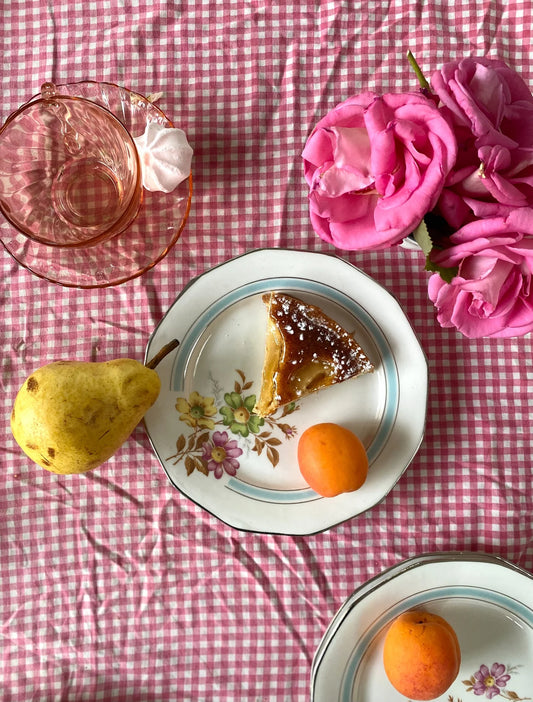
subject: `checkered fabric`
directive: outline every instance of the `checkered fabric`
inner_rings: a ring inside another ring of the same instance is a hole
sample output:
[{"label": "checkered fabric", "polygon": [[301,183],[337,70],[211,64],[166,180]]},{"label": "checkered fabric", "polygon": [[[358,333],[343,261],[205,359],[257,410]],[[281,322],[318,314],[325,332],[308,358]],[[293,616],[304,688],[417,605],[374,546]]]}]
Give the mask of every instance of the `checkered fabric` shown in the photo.
[{"label": "checkered fabric", "polygon": [[499,554],[533,571],[533,475],[529,385],[533,380],[531,338],[469,341],[453,330],[440,329],[428,296],[422,253],[396,248],[378,253],[338,253],[384,285],[398,299],[419,338],[429,363],[429,399],[425,439],[414,461],[385,499],[370,511],[316,536],[296,537],[241,533],[221,523],[172,488],[153,454],[142,426],[106,465],[82,476],[59,477],[35,467],[19,450],[9,431],[9,417],[16,392],[30,371],[55,359],[102,360],[125,356],[141,359],[150,333],[185,284],[196,275],[236,255],[263,246],[335,252],[311,231],[300,151],[313,125],[335,104],[366,87],[380,91],[414,88],[415,83],[404,56],[410,47],[426,75],[447,60],[468,55],[487,55],[505,60],[533,85],[531,54],[533,12],[529,1],[451,3],[446,0],[315,0],[311,2],[240,0],[86,0],[1,0],[2,118],[39,90],[42,81],[106,80],[146,95],[161,91],[160,108],[186,132],[193,149],[194,194],[190,217],[180,240],[159,265],[138,279],[103,290],[79,290],[53,285],[30,274],[5,253],[0,258],[2,416],[0,499],[0,698],[5,702],[95,702],[303,702],[309,698],[310,665],[321,636],[338,607],[360,583],[402,559],[428,551],[469,550]]}]

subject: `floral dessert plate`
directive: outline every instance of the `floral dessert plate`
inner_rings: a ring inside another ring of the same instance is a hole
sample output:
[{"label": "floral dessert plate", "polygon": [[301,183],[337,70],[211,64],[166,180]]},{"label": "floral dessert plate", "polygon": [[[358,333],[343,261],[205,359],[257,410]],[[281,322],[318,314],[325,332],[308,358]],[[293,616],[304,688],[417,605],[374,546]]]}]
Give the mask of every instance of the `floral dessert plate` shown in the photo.
[{"label": "floral dessert plate", "polygon": [[378,699],[401,702],[406,699],[391,686],[383,669],[382,656],[384,637],[389,624],[404,611],[414,608],[426,609],[445,618],[456,631],[461,649],[461,664],[458,676],[450,688],[438,699],[444,702],[464,702],[496,697],[516,701],[530,699],[533,682],[533,575],[502,559],[475,553],[436,553],[414,558],[399,564],[366,583],[352,594],[335,615],[318,648],[313,661],[311,680],[311,702],[373,702]]},{"label": "floral dessert plate", "polygon": [[[265,533],[306,534],[321,532],[372,507],[391,490],[416,453],[423,436],[427,393],[427,364],[419,344],[397,301],[382,287],[341,258],[317,253],[265,248],[237,257],[195,278],[180,294],[151,336],[145,354],[148,360],[174,338],[180,345],[156,367],[162,382],[161,394],[144,419],[153,448],[172,484],[196,503],[234,528]],[[319,391],[263,420],[252,412],[260,388],[266,331],[267,311],[261,295],[279,289],[318,306],[355,336],[376,367],[374,372]],[[363,440],[369,457],[369,476],[360,490],[333,498],[321,498],[304,482],[297,464],[298,437],[308,426],[325,421],[335,422],[351,428]]]}]

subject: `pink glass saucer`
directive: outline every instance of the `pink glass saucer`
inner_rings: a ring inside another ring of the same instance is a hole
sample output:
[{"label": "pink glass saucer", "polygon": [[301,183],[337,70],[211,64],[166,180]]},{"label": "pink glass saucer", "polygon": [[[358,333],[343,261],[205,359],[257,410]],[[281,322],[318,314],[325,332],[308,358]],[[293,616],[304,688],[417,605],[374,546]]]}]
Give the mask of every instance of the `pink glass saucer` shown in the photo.
[{"label": "pink glass saucer", "polygon": [[[185,225],[189,213],[192,194],[192,174],[170,193],[143,191],[143,200],[137,217],[124,232],[104,242],[85,248],[62,248],[50,246],[29,239],[22,235],[5,219],[0,220],[0,238],[4,246],[17,262],[34,274],[51,282],[69,287],[84,288],[95,288],[117,285],[139,276],[160,262],[177,241]],[[168,127],[174,126],[161,110],[146,98],[127,89],[113,84],[88,81],[57,86],[57,91],[65,95],[86,98],[110,110],[126,127],[133,137],[142,135],[148,122],[157,122]]]}]

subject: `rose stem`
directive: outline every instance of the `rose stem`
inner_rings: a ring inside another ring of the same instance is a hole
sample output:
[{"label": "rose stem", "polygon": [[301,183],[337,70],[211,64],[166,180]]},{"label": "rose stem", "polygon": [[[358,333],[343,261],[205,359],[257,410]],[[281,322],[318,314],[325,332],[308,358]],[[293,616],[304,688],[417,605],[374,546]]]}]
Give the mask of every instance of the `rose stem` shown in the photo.
[{"label": "rose stem", "polygon": [[414,56],[410,50],[407,50],[407,56],[408,60],[416,75],[419,81],[420,85],[423,90],[429,90],[430,86],[423,74]]}]

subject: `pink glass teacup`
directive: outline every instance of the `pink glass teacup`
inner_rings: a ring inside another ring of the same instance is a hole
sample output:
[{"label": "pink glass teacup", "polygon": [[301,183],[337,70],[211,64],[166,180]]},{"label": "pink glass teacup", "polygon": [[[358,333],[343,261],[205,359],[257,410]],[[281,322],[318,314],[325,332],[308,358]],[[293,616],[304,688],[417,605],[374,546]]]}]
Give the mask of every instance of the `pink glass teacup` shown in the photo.
[{"label": "pink glass teacup", "polygon": [[50,246],[83,247],[95,245],[125,230],[136,217],[142,198],[142,180],[140,163],[134,141],[126,128],[110,111],[86,99],[58,94],[53,83],[43,83],[41,94],[10,115],[0,130],[0,210],[15,228],[29,238]]}]

